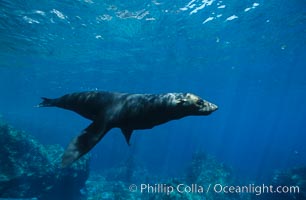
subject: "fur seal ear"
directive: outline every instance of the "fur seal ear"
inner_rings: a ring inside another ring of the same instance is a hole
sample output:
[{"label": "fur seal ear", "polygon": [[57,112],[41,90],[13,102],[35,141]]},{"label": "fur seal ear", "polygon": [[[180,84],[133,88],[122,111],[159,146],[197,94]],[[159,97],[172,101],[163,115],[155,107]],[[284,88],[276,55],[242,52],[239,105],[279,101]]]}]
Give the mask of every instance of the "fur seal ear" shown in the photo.
[{"label": "fur seal ear", "polygon": [[72,141],[71,141],[66,149],[62,158],[62,167],[65,167],[69,165],[91,150],[102,138],[107,132],[109,130],[105,130],[104,123],[99,123],[95,121],[89,125],[86,129],[84,129],[80,135],[72,139]]}]

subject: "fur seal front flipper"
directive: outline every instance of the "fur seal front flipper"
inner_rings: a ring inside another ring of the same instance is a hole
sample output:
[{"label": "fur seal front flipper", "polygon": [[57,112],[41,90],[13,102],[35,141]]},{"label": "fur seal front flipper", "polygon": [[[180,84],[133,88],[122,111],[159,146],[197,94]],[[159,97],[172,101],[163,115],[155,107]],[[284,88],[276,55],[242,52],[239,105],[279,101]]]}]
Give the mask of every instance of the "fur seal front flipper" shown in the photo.
[{"label": "fur seal front flipper", "polygon": [[130,145],[130,139],[133,132],[133,130],[127,129],[121,129],[122,132],[125,137],[127,144]]},{"label": "fur seal front flipper", "polygon": [[156,126],[174,120],[189,116],[207,116],[219,108],[215,105],[191,93],[177,93],[155,94],[135,94],[119,93],[99,91],[91,91],[89,92],[83,92],[68,94],[56,99],[43,98],[43,101],[36,107],[57,107],[73,111],[90,120],[93,121],[87,128],[83,130],[81,134],[73,139],[65,150],[62,160],[62,165],[66,166],[74,162],[93,148],[111,128],[120,128],[124,136],[127,143],[130,144],[131,135],[134,130],[150,129]]},{"label": "fur seal front flipper", "polygon": [[108,130],[106,130],[105,123],[101,123],[97,121],[95,121],[89,125],[86,129],[84,129],[80,135],[72,139],[65,151],[63,156],[62,159],[62,166],[64,167],[72,163],[78,159],[89,151],[101,140]]}]

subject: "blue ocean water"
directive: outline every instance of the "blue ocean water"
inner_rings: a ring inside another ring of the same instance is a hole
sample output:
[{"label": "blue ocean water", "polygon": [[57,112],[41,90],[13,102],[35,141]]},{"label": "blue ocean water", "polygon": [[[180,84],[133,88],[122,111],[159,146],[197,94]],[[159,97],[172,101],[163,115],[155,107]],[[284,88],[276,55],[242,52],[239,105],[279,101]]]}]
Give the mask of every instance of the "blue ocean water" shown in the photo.
[{"label": "blue ocean water", "polygon": [[137,131],[133,134],[130,148],[118,128],[113,130],[92,150],[91,168],[96,171],[112,167],[132,156],[152,173],[167,176],[174,176],[180,174],[190,161],[194,152],[203,151],[216,157],[217,160],[231,167],[241,177],[260,180],[269,179],[274,170],[302,166],[306,165],[305,131],[306,127],[306,59],[306,3],[300,0],[284,1],[248,0],[244,1],[192,0],[169,1],[165,0],[101,1],[96,0],[56,1],[16,1],[0,0],[0,89],[1,93],[0,114],[13,126],[31,133],[44,144],[59,144],[65,147],[73,137],[91,122],[74,113],[54,108],[34,108],[40,101],[40,96],[55,97],[76,91],[97,90],[140,93],[192,92],[218,105],[220,109],[208,117],[190,117],[168,123],[149,130]]}]

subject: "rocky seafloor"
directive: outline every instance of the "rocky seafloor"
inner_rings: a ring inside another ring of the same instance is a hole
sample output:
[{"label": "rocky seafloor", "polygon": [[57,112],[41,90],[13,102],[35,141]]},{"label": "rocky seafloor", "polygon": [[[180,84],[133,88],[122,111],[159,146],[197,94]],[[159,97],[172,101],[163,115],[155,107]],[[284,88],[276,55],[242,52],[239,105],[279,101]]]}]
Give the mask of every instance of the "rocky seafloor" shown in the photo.
[{"label": "rocky seafloor", "polygon": [[[305,177],[306,169],[305,167],[291,169],[286,171],[279,171],[274,174],[269,183],[274,188],[274,192],[268,191],[264,189],[262,183],[250,182],[242,182],[235,178],[230,169],[219,163],[213,158],[202,153],[196,153],[190,166],[186,171],[184,176],[179,178],[167,178],[155,177],[142,168],[137,168],[134,170],[129,169],[129,165],[123,164],[122,165],[103,172],[92,172],[83,191],[88,200],[123,200],[127,199],[136,200],[174,200],[178,199],[191,200],[306,200],[306,175]],[[223,186],[229,186],[248,187],[248,190],[233,191],[232,193],[227,190],[228,193],[220,192],[217,186],[217,193],[213,187],[219,184]],[[281,193],[275,192],[275,188],[279,186],[298,186],[300,191]],[[204,183],[210,183],[212,188],[208,191],[208,185]],[[141,191],[142,183],[145,183],[145,189]],[[153,188],[147,189],[148,185]],[[173,188],[168,192],[168,188]],[[203,185],[203,190],[200,189]],[[161,183],[158,185],[155,183]]]},{"label": "rocky seafloor", "polygon": [[[218,161],[213,157],[202,152],[194,153],[193,158],[181,177],[173,177],[169,178],[154,176],[131,157],[116,167],[111,168],[107,170],[98,172],[90,171],[89,164],[89,158],[87,155],[71,166],[66,168],[61,168],[61,157],[63,150],[59,145],[42,145],[33,137],[29,134],[15,129],[0,119],[0,200],[19,199],[26,199],[49,200],[53,199],[62,200],[125,200],[129,199],[134,200],[158,200],[163,199],[167,200],[184,199],[189,200],[193,199],[206,200],[270,200],[278,199],[295,200],[302,200],[306,199],[306,167],[302,167],[275,172],[271,179],[270,183],[274,186],[299,186],[299,192],[291,193],[284,193],[280,194],[276,193],[263,192],[259,195],[255,190],[241,191],[235,190],[231,193],[228,188],[226,192],[218,192],[222,186],[242,186],[246,184],[237,179],[231,169]],[[256,182],[249,182],[248,185],[257,186]]]},{"label": "rocky seafloor", "polygon": [[[88,200],[94,200],[103,199],[107,200],[116,199],[120,200],[127,199],[136,200],[140,199],[147,200],[158,200],[163,199],[168,200],[183,199],[190,200],[194,199],[211,200],[231,200],[250,199],[250,196],[246,195],[232,194],[218,194],[214,192],[207,192],[208,186],[206,183],[215,184],[232,185],[237,182],[230,169],[215,160],[214,158],[203,153],[195,153],[190,165],[186,170],[184,177],[174,178],[163,178],[155,176],[155,177],[142,167],[134,167],[133,158],[129,158],[128,160],[117,167],[103,172],[96,173],[92,173],[86,184],[86,191],[88,196]],[[129,167],[133,165],[133,170]]]},{"label": "rocky seafloor", "polygon": [[80,191],[84,187],[89,175],[89,160],[88,156],[81,159],[77,162],[69,167],[65,168],[61,168],[61,157],[64,149],[57,145],[46,146],[41,144],[33,137],[26,133],[15,129],[1,120],[0,121],[0,198],[36,198],[44,200],[52,200],[56,199],[75,200],[84,199]]}]

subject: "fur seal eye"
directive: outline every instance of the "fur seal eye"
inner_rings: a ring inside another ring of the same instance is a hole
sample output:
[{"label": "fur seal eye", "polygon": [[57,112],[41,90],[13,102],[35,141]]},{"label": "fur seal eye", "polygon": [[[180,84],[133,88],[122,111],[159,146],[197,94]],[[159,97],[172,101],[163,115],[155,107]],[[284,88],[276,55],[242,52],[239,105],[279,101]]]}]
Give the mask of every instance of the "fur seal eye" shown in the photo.
[{"label": "fur seal eye", "polygon": [[201,99],[200,99],[196,101],[196,104],[199,105],[203,105],[204,103],[205,102]]}]

